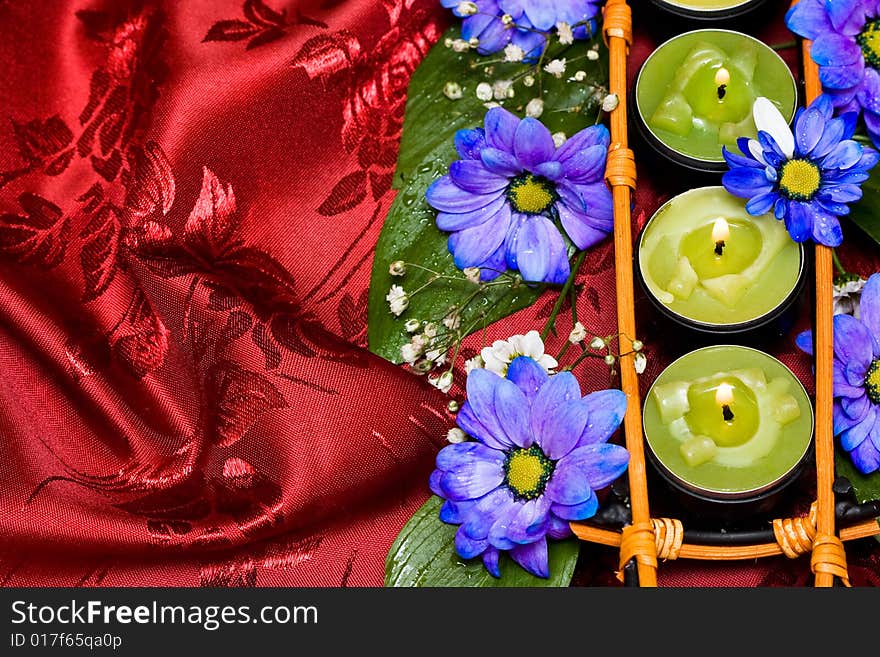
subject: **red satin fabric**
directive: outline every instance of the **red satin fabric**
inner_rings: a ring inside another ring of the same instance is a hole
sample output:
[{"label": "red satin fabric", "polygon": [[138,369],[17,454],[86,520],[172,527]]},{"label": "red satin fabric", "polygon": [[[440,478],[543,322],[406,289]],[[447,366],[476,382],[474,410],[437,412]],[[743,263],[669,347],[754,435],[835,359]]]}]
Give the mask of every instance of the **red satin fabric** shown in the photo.
[{"label": "red satin fabric", "polygon": [[[444,397],[420,378],[366,351],[367,293],[373,248],[394,192],[390,190],[409,76],[449,21],[436,0],[194,0],[190,2],[71,0],[48,3],[0,0],[0,94],[9,123],[0,127],[0,521],[0,580],[4,585],[337,586],[381,585],[385,553],[401,526],[427,496],[427,474],[453,420]],[[598,333],[614,333],[613,253],[609,241],[592,251],[578,280],[580,320]],[[667,585],[707,585],[727,573],[735,584],[802,583],[806,579],[785,564],[769,575],[767,566],[710,570],[687,563],[661,569]],[[554,300],[551,296],[488,329],[489,341],[542,326]],[[610,584],[615,554],[609,550],[587,547],[575,584]],[[641,222],[665,196],[643,170],[636,217]],[[579,371],[584,391],[614,383],[600,363]],[[645,335],[650,363],[647,382],[665,363],[661,335]],[[784,360],[808,378],[809,363],[789,345],[779,345]],[[463,350],[467,358],[481,345],[477,336]],[[452,394],[461,399],[461,361]],[[633,59],[651,46],[641,37]]]}]

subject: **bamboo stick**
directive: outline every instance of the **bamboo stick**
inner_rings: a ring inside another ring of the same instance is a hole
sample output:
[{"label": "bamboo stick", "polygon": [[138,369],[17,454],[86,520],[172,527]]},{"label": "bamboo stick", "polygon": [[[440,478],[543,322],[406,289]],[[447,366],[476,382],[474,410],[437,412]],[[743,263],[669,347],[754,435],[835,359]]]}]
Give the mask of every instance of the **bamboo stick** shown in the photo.
[{"label": "bamboo stick", "polygon": [[[631,342],[636,336],[634,306],[631,211],[631,188],[618,180],[612,187],[614,207],[614,238],[618,329],[621,334],[619,347],[622,354],[631,350]],[[633,524],[650,523],[650,514],[643,443],[641,408],[638,377],[631,356],[620,361],[621,388],[626,395],[628,404],[623,423],[627,448],[630,454],[628,472]],[[627,61],[629,46],[625,35],[631,31],[631,23],[624,25],[629,18],[626,0],[608,0],[606,4],[606,20],[605,27],[610,54],[609,91],[618,96],[619,104],[610,115],[610,126],[612,149],[628,149],[627,120]],[[656,567],[642,560],[636,560],[640,586],[656,587]],[[621,19],[625,11],[626,19]]]}]

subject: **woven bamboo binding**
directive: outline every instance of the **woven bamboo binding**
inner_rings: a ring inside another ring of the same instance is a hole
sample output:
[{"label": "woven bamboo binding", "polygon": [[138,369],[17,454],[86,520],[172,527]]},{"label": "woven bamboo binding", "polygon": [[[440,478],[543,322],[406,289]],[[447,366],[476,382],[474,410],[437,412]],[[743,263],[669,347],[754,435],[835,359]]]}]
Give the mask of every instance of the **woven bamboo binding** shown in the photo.
[{"label": "woven bamboo binding", "polygon": [[[634,368],[621,365],[621,386],[629,401],[624,423],[627,447],[630,452],[629,478],[633,523],[620,533],[590,526],[584,523],[571,523],[574,533],[582,540],[620,548],[621,580],[623,566],[635,558],[641,586],[656,586],[657,559],[738,560],[783,555],[793,558],[812,551],[811,566],[817,587],[831,587],[836,576],[849,585],[843,541],[867,537],[880,533],[877,522],[873,519],[843,530],[839,539],[835,534],[833,483],[834,476],[832,360],[833,356],[832,305],[833,266],[830,248],[816,245],[816,346],[816,429],[817,499],[807,517],[775,520],[773,526],[776,543],[739,546],[686,545],[682,523],[676,519],[650,519],[646,480],[638,380]],[[631,11],[625,0],[608,0],[604,12],[604,36],[610,52],[610,91],[619,95],[619,105],[610,115],[612,144],[609,150],[606,179],[613,192],[615,220],[614,225],[618,319],[622,352],[629,350],[635,331],[632,267],[631,194],[636,182],[635,159],[627,144],[626,63],[632,41]],[[817,67],[809,55],[810,42],[804,42],[804,65],[807,101],[811,101],[821,93]]]}]

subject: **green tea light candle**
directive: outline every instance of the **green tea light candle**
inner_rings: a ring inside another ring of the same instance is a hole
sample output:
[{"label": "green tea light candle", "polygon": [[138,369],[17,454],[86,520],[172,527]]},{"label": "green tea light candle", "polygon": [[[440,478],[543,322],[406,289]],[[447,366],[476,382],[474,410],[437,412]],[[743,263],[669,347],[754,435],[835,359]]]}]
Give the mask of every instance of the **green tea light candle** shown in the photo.
[{"label": "green tea light candle", "polygon": [[752,105],[758,96],[768,97],[789,121],[793,117],[797,99],[795,79],[785,62],[768,46],[748,35],[726,30],[697,30],[674,37],[657,48],[643,64],[635,82],[635,124],[647,142],[664,157],[685,167],[701,171],[718,172],[727,169],[722,154],[722,146],[735,147],[738,137],[755,137],[757,132],[752,115]]},{"label": "green tea light candle", "polygon": [[710,333],[735,333],[757,329],[775,321],[794,303],[805,281],[805,260],[803,247],[791,239],[783,224],[770,214],[754,218],[745,211],[745,200],[736,198],[718,185],[690,190],[673,198],[660,207],[647,223],[638,241],[637,256],[637,272],[648,296],[666,317],[695,330]]},{"label": "green tea light candle", "polygon": [[765,4],[766,0],[653,0],[653,3],[662,9],[674,15],[701,21],[718,21],[741,17]]},{"label": "green tea light candle", "polygon": [[718,500],[736,500],[765,494],[790,481],[808,454],[813,434],[813,415],[811,402],[801,383],[785,365],[770,355],[748,347],[723,345],[703,348],[689,353],[669,365],[654,382],[647,395],[644,407],[644,431],[650,457],[662,474],[679,487],[703,497]]}]

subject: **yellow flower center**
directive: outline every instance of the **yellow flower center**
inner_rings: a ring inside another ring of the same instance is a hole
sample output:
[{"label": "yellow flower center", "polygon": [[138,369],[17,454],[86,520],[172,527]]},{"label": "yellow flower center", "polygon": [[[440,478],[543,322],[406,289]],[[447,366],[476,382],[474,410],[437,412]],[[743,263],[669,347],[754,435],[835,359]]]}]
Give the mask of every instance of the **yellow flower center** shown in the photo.
[{"label": "yellow flower center", "polygon": [[513,207],[517,212],[529,214],[539,214],[545,211],[556,200],[555,192],[551,184],[545,179],[529,174],[525,174],[512,180],[508,190],[508,197]]},{"label": "yellow flower center", "polygon": [[857,41],[861,48],[864,57],[867,64],[874,68],[880,68],[880,20],[875,20],[868,22],[863,30],[856,38]]},{"label": "yellow flower center", "polygon": [[790,199],[802,201],[809,201],[819,189],[821,180],[820,172],[817,166],[808,160],[798,159],[786,161],[780,172],[779,182],[780,190]]},{"label": "yellow flower center", "polygon": [[554,463],[546,457],[536,444],[527,449],[515,449],[509,453],[505,466],[505,483],[517,498],[528,500],[538,498],[542,493],[554,469]]},{"label": "yellow flower center", "polygon": [[866,394],[873,403],[880,404],[880,358],[872,362],[867,372],[865,379],[865,384]]}]

